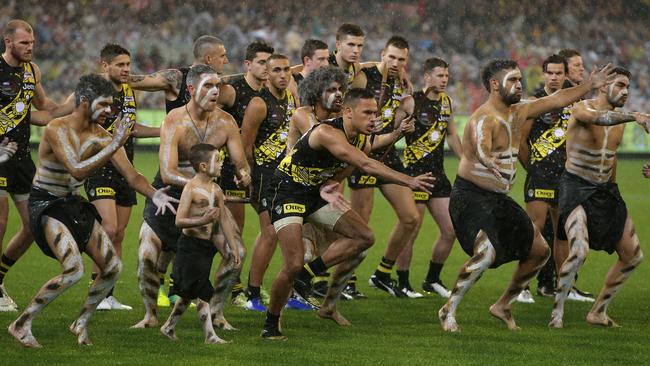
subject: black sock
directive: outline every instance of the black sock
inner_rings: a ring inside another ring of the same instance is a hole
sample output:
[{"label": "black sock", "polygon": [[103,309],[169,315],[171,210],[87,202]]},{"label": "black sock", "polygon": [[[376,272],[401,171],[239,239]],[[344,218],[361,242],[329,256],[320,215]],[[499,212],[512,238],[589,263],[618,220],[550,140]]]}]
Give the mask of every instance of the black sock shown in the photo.
[{"label": "black sock", "polygon": [[114,288],[115,287],[112,287],[106,297],[108,297],[113,296]]},{"label": "black sock", "polygon": [[356,274],[353,274],[349,279],[347,282],[347,284],[354,286],[355,286],[357,281],[357,277]]},{"label": "black sock", "polygon": [[394,260],[390,260],[383,256],[375,272],[375,276],[381,279],[385,280],[389,279],[395,262]]},{"label": "black sock", "polygon": [[265,321],[264,328],[267,329],[279,328],[279,323],[280,315],[276,315],[272,314],[268,311],[266,313],[266,317]]},{"label": "black sock", "polygon": [[0,261],[0,284],[2,284],[5,276],[10,269],[16,262],[16,260],[11,259],[7,257],[7,256],[3,254]]},{"label": "black sock", "polygon": [[261,287],[251,286],[249,283],[248,288],[248,298],[251,299],[256,298],[260,298],[261,296]]},{"label": "black sock", "polygon": [[396,273],[398,278],[398,282],[399,288],[410,288],[409,277],[409,270],[397,270]]},{"label": "black sock", "polygon": [[439,277],[444,264],[438,263],[436,263],[432,261],[430,261],[429,265],[429,269],[426,277],[426,281],[429,282],[438,282],[440,281]]}]

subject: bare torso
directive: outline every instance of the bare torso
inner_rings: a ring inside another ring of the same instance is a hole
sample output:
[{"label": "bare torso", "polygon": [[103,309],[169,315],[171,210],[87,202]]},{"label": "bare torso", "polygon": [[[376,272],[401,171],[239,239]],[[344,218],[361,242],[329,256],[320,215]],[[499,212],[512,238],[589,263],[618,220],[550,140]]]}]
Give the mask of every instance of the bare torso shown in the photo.
[{"label": "bare torso", "polygon": [[[521,136],[521,127],[526,118],[525,112],[520,110],[525,103],[520,103],[510,106],[506,113],[500,112],[493,107],[489,103],[485,103],[473,113],[465,128],[462,146],[467,147],[463,149],[463,154],[459,166],[458,175],[484,189],[495,192],[508,193],[512,187],[515,178],[519,144]],[[493,159],[501,176],[500,178],[496,176],[480,161]]]},{"label": "bare torso", "polygon": [[[70,127],[74,115],[70,115],[51,122],[47,128],[53,132],[52,136],[59,139],[63,153],[76,157],[78,161],[90,159],[111,142],[112,138],[102,127],[96,124],[92,124],[86,129],[78,131]],[[57,196],[64,196],[70,193],[78,194],[84,180],[79,181],[71,175],[56,155],[48,138],[44,136],[43,140],[39,146],[39,164],[32,184]]]},{"label": "bare torso", "polygon": [[[573,115],[569,121],[566,147],[567,151],[567,159],[565,167],[568,172],[575,174],[588,181],[596,183],[603,183],[612,179],[614,173],[616,162],[616,151],[622,140],[625,125],[621,124],[612,126],[602,126],[584,123],[578,120]],[[588,108],[596,109],[594,99],[581,102],[585,104]]]}]

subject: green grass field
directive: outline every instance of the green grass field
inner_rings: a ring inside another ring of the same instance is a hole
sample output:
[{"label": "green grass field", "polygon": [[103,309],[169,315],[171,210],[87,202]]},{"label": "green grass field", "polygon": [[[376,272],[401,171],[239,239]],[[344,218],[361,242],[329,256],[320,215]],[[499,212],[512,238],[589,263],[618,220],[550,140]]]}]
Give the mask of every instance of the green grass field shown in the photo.
[{"label": "green grass field", "polygon": [[[439,328],[436,313],[443,303],[443,298],[430,296],[417,300],[389,298],[386,294],[369,288],[366,281],[380,259],[395,217],[384,198],[377,198],[371,225],[378,240],[359,269],[360,289],[370,297],[366,300],[340,303],[340,310],[354,325],[343,329],[308,312],[286,311],[283,317],[284,332],[290,339],[285,343],[264,342],[259,337],[264,314],[250,312],[231,306],[226,309],[226,316],[240,331],[229,333],[218,331],[220,337],[234,341],[229,345],[209,346],[203,344],[203,335],[194,310],[188,310],[178,328],[179,341],[173,342],[160,334],[158,329],[134,330],[128,328],[142,318],[143,310],[136,279],[138,234],[143,200],[139,197],[140,203],[134,210],[124,243],[124,269],[115,294],[125,303],[135,307],[131,312],[99,312],[91,319],[90,332],[94,345],[86,348],[77,346],[75,337],[66,329],[78,313],[87,289],[87,279],[81,282],[51,304],[34,322],[33,332],[45,348],[36,350],[25,349],[6,333],[0,336],[0,365],[79,364],[197,365],[202,364],[228,365],[291,364],[299,365],[360,364],[443,364],[447,365],[536,364],[650,364],[650,284],[650,263],[642,264],[612,303],[609,313],[623,328],[607,329],[588,326],[584,319],[590,304],[567,302],[564,330],[548,330],[552,300],[536,297],[536,304],[517,304],[513,312],[522,331],[510,333],[502,323],[488,315],[488,307],[497,299],[513,272],[514,263],[487,272],[466,297],[459,309],[458,319],[463,331],[459,334],[446,334]],[[59,263],[43,255],[34,245],[6,276],[5,287],[22,309],[45,281],[59,273]],[[620,186],[643,246],[650,240],[648,180],[642,178],[640,172],[643,161],[627,160],[619,163],[618,170]],[[428,216],[417,240],[411,272],[412,283],[417,289],[425,274],[437,229]],[[580,288],[593,292],[599,292],[607,269],[616,258],[599,252],[590,252],[579,281]],[[451,287],[461,264],[468,258],[456,243],[442,274],[443,281]],[[136,165],[148,177],[154,177],[158,157],[150,152],[136,155]],[[257,216],[249,209],[243,241],[250,249],[258,228]],[[277,252],[265,280],[268,289],[281,261]],[[520,171],[513,196],[521,203],[524,172]],[[5,244],[17,227],[17,214],[11,211]],[[18,313],[0,313],[0,324],[6,328]],[[457,161],[449,160],[447,167],[449,178],[453,179]],[[160,323],[164,322],[171,309],[165,308],[160,311]],[[89,280],[91,264],[86,257],[87,276]],[[242,279],[247,279],[248,262]]]}]

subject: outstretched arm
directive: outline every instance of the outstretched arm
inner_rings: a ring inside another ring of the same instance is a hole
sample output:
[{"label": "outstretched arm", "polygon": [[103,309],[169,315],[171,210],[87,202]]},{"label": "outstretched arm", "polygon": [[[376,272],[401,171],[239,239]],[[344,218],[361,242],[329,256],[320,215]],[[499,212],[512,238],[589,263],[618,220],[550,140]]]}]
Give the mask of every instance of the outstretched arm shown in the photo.
[{"label": "outstretched arm", "polygon": [[138,123],[136,123],[132,132],[133,136],[137,137],[138,138],[159,137],[160,135],[160,128],[158,127],[151,127]]},{"label": "outstretched arm", "polygon": [[362,170],[370,175],[377,176],[394,183],[406,186],[413,189],[420,189],[428,192],[433,185],[434,178],[429,175],[424,175],[416,177],[412,177],[395,171],[387,167],[380,162],[370,158],[365,154],[348,143],[344,133],[329,126],[324,126],[312,132],[310,136],[309,145],[316,149],[326,149],[335,157],[340,160],[348,163]]},{"label": "outstretched arm", "polygon": [[525,113],[526,119],[533,118],[545,113],[564,107],[573,103],[578,100],[593,89],[597,89],[612,82],[615,78],[615,74],[610,74],[613,68],[611,63],[599,70],[593,69],[589,79],[580,85],[570,88],[560,90],[548,96],[525,103],[522,106],[527,109]]},{"label": "outstretched arm", "polygon": [[572,114],[575,118],[577,120],[583,123],[605,126],[611,126],[628,122],[636,121],[638,123],[647,131],[650,124],[650,115],[636,112],[626,112],[611,110],[597,110],[592,108],[585,102],[583,103],[579,103],[572,108]]},{"label": "outstretched arm", "polygon": [[182,72],[177,69],[166,69],[147,75],[130,75],[129,78],[128,83],[130,87],[136,90],[149,91],[151,92],[156,91],[163,91],[178,96],[182,82]]}]

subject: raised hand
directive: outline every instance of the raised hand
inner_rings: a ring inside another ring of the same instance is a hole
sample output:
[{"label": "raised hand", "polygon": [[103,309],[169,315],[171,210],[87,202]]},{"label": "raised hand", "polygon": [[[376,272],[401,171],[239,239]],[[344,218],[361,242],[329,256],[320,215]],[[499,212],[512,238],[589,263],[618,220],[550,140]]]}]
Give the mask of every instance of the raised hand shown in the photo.
[{"label": "raised hand", "polygon": [[10,141],[6,136],[0,144],[0,163],[3,163],[7,161],[14,155],[17,150],[18,146],[16,142]]},{"label": "raised hand", "polygon": [[119,115],[115,123],[115,127],[113,131],[113,140],[118,142],[120,146],[124,144],[131,133],[132,128],[135,123],[135,120],[131,120],[128,116]]},{"label": "raised hand", "polygon": [[613,82],[616,77],[616,74],[613,74],[612,71],[615,67],[610,63],[604,67],[599,70],[594,66],[592,69],[589,80],[591,81],[592,85],[592,89],[597,89],[601,87],[609,84]]},{"label": "raised hand", "polygon": [[633,113],[637,123],[642,127],[643,127],[646,133],[650,133],[650,116],[649,114],[641,113],[635,112],[637,113]]},{"label": "raised hand", "polygon": [[179,200],[168,195],[167,193],[170,188],[169,186],[162,188],[155,191],[152,197],[152,201],[157,207],[156,215],[164,214],[168,208],[173,214],[176,214],[176,210],[172,203],[178,203]]}]

